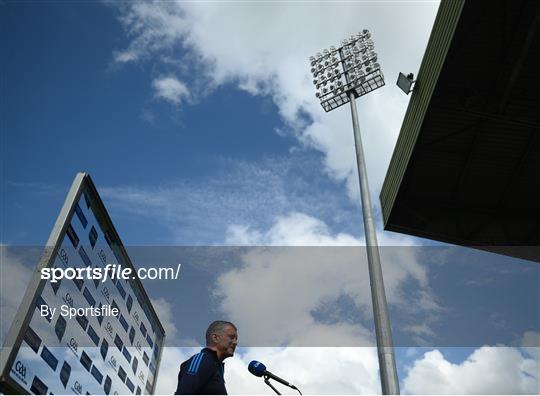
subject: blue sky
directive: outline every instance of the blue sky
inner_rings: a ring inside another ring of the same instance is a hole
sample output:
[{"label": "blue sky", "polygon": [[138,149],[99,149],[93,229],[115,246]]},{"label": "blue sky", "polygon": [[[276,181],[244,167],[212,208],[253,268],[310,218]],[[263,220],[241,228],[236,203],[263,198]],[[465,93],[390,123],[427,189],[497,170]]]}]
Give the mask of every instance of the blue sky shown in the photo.
[{"label": "blue sky", "polygon": [[[2,190],[0,242],[5,245],[40,245],[46,241],[75,173],[83,171],[90,173],[126,246],[255,245],[330,246],[363,244],[363,235],[349,111],[345,106],[326,115],[317,103],[309,74],[308,56],[366,27],[372,30],[387,86],[357,101],[380,243],[387,246],[438,245],[430,241],[382,231],[378,196],[409,99],[393,84],[399,71],[417,73],[437,9],[438,2],[242,3],[219,3],[5,2],[0,5],[2,37],[1,90],[2,145]],[[418,326],[404,331],[432,342],[448,321],[464,332],[474,319],[485,318],[495,323],[510,322],[512,331],[503,329],[496,340],[512,340],[514,347],[527,337],[538,337],[538,269],[525,262],[522,267],[501,256],[460,252],[463,262],[452,266],[446,255],[434,263],[408,251],[406,258],[385,270],[390,307],[399,323],[418,317]],[[445,358],[407,347],[397,351],[403,389],[411,393],[467,392],[494,393],[529,392],[531,384],[525,381],[511,389],[479,383],[477,388],[458,387],[481,368],[503,358],[483,349],[481,341],[465,348],[440,348]],[[250,323],[250,316],[234,308],[241,295],[230,285],[243,284],[253,272],[269,278],[280,276],[247,259],[240,271],[222,274],[217,287],[222,293],[217,312]],[[351,367],[366,369],[365,386],[314,387],[311,392],[377,392],[376,359],[369,351],[362,359],[351,357]],[[191,338],[184,324],[174,320],[182,308],[156,284],[147,284],[163,313],[180,337]],[[348,337],[354,335],[339,321],[328,330],[309,315],[312,305],[298,303],[298,310],[289,313],[314,325],[313,338],[331,330]],[[230,364],[232,389],[258,391],[242,373],[241,359]],[[344,288],[345,297],[358,300],[361,308],[369,307],[369,293],[355,293],[346,282],[336,281],[335,287]],[[529,366],[539,363],[521,348],[496,352]],[[417,379],[444,371],[447,364],[454,365],[447,383]],[[173,372],[186,352],[171,352],[162,368]],[[331,297],[330,304],[345,304],[338,294],[312,293],[316,303]],[[264,355],[277,366],[288,352],[271,351]],[[528,371],[512,365],[517,379],[528,378]],[[467,260],[477,261],[477,272],[471,275]],[[241,356],[245,360],[255,352],[248,348]],[[473,352],[478,366],[466,363]],[[303,284],[308,294],[317,284]],[[329,20],[340,20],[341,25],[329,27]],[[212,279],[207,288],[217,288]],[[538,375],[531,385],[538,387]]]},{"label": "blue sky", "polygon": [[[287,127],[276,113],[276,107],[269,97],[251,95],[228,84],[213,90],[196,104],[182,107],[155,98],[152,93],[152,81],[156,66],[150,62],[134,66],[114,64],[113,51],[129,45],[111,9],[100,4],[87,3],[70,5],[53,2],[45,4],[29,3],[16,6],[8,4],[3,12],[6,62],[2,64],[4,80],[4,114],[5,142],[3,187],[6,202],[14,203],[19,210],[4,210],[3,243],[18,244],[43,244],[70,182],[77,171],[88,171],[100,187],[157,188],[181,185],[194,194],[212,193],[221,197],[239,192],[252,198],[271,201],[275,190],[247,191],[255,189],[239,181],[248,176],[255,183],[270,184],[274,175],[279,179],[270,187],[296,190],[297,182],[314,187],[320,200],[340,201],[336,206],[359,216],[354,204],[336,194],[330,198],[328,191],[341,187],[321,174],[319,153],[299,148],[293,159],[288,150],[299,145],[292,137],[276,134],[276,128],[287,132]],[[139,218],[131,219],[118,208],[123,219],[117,226],[127,244],[210,244],[222,242],[226,224],[218,224],[208,233],[183,235],[175,239],[156,222],[154,232],[135,232],[141,226]],[[280,214],[304,208],[300,201],[311,196],[314,191],[298,191],[302,198],[290,199],[297,191],[287,191],[286,203],[256,202],[279,207]],[[236,208],[236,215],[266,218],[277,215],[264,207]],[[195,215],[197,210],[216,210],[211,204],[206,209],[189,206],[184,210]],[[32,204],[35,199],[50,206],[51,210],[45,211]],[[115,197],[105,194],[104,200],[116,204]],[[192,228],[193,224],[182,223],[179,228]],[[224,178],[230,185],[226,188],[220,185]],[[348,225],[338,220],[341,229]],[[146,231],[150,219],[144,219]],[[349,230],[358,234],[357,226]],[[176,206],[187,206],[183,201]]]}]

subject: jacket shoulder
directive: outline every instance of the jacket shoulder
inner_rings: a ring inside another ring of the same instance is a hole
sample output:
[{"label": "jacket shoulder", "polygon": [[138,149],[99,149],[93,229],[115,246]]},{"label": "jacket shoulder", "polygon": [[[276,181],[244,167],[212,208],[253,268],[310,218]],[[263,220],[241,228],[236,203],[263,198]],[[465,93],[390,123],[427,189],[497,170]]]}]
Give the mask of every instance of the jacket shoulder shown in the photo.
[{"label": "jacket shoulder", "polygon": [[182,367],[186,374],[190,375],[194,375],[201,374],[213,369],[214,364],[212,364],[212,360],[210,356],[204,351],[202,351],[192,357],[182,364]]}]

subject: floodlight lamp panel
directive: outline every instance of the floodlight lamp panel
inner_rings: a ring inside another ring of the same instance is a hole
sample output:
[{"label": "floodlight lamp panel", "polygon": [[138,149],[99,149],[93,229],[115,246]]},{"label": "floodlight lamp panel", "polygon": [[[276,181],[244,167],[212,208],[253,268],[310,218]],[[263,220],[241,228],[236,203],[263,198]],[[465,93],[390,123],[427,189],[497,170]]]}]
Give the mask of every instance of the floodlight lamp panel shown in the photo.
[{"label": "floodlight lamp panel", "polygon": [[408,95],[412,90],[412,87],[413,81],[406,76],[402,73],[400,72],[398,76],[397,85],[404,93]]}]

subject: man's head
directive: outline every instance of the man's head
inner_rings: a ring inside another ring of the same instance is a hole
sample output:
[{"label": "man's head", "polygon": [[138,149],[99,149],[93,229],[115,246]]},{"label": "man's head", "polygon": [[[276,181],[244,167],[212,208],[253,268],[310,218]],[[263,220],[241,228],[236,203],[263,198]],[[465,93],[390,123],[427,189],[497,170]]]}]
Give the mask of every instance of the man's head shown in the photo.
[{"label": "man's head", "polygon": [[209,348],[216,351],[219,360],[224,360],[225,358],[233,356],[237,343],[238,336],[236,327],[233,323],[226,321],[214,321],[209,326],[206,332],[206,343]]}]

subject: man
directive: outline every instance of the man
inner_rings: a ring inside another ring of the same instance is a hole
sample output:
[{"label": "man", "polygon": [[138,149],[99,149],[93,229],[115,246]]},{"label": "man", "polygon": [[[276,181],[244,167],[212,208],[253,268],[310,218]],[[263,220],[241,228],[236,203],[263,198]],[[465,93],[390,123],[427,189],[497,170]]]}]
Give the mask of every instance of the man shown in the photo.
[{"label": "man", "polygon": [[236,327],[233,323],[225,321],[215,321],[209,325],[206,334],[206,348],[186,361],[182,363],[178,377],[178,385],[175,395],[196,394],[218,394],[227,395],[224,378],[224,365],[223,360],[229,357],[233,356],[237,343],[238,336]]}]

